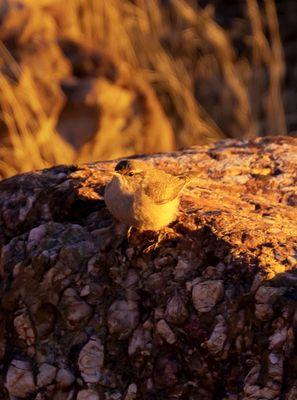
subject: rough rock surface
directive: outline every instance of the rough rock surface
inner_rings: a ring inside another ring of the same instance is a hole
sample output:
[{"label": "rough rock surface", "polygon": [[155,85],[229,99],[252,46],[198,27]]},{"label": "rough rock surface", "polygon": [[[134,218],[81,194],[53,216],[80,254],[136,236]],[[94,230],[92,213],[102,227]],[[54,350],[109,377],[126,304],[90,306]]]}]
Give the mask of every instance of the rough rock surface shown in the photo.
[{"label": "rough rock surface", "polygon": [[0,183],[0,241],[1,245],[0,312],[0,398],[40,399],[125,399],[260,400],[295,399],[297,391],[296,347],[297,253],[297,139],[267,138],[248,141],[221,141],[211,147],[197,147],[178,152],[144,157],[149,161],[175,174],[190,173],[196,176],[182,198],[179,217],[157,248],[151,246],[157,239],[158,233],[133,231],[127,240],[126,230],[119,224],[113,224],[102,198],[104,187],[110,178],[115,162],[105,162],[79,166],[62,166],[17,176]]}]

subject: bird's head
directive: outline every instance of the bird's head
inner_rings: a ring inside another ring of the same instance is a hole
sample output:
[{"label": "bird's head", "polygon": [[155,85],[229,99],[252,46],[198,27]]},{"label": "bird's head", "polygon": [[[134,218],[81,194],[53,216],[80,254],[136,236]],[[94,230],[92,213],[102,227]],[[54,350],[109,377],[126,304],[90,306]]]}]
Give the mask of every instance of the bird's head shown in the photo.
[{"label": "bird's head", "polygon": [[136,175],[143,175],[145,171],[146,167],[145,163],[139,160],[125,159],[123,159],[116,164],[114,172],[116,176],[120,176],[124,177],[128,179]]}]

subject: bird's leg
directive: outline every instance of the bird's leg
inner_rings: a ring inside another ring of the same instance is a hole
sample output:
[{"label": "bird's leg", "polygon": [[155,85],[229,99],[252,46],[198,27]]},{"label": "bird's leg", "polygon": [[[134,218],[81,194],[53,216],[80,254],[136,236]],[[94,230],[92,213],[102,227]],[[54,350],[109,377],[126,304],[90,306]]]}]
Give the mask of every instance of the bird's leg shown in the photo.
[{"label": "bird's leg", "polygon": [[170,234],[173,234],[175,232],[174,229],[170,228],[171,227],[165,226],[159,233],[158,238],[156,243],[156,247],[158,247],[158,244],[165,240],[166,238],[170,237]]},{"label": "bird's leg", "polygon": [[133,228],[133,226],[130,226],[127,232],[127,239],[129,240],[130,239]]},{"label": "bird's leg", "polygon": [[146,248],[143,253],[147,253],[151,251],[155,250],[159,247],[160,243],[164,241],[169,235],[175,232],[174,229],[168,227],[162,228],[159,232],[156,243],[154,243]]}]

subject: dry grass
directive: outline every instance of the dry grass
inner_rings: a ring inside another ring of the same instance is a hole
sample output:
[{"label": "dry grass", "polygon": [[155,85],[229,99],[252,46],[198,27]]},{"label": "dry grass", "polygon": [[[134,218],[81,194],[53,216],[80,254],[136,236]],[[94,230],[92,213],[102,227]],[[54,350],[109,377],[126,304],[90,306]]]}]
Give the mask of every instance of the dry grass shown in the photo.
[{"label": "dry grass", "polygon": [[[81,41],[100,48],[107,48],[117,61],[126,64],[131,71],[135,71],[154,88],[174,130],[178,147],[210,142],[222,137],[245,137],[266,134],[286,134],[286,125],[281,94],[281,88],[284,71],[284,60],[274,0],[265,0],[265,7],[261,10],[256,0],[246,0],[247,12],[243,41],[244,48],[239,55],[228,32],[215,22],[213,7],[202,9],[192,0],[172,0],[170,7],[163,7],[158,0],[67,0],[63,3],[67,11],[68,23],[61,35],[75,37]],[[2,44],[0,50],[0,98],[1,118],[6,128],[1,136],[0,159],[0,176],[6,177],[21,171],[45,167],[53,164],[75,162],[77,152],[56,133],[57,111],[54,107],[50,113],[45,112],[38,89],[34,84],[34,68],[21,70]],[[44,77],[44,85],[51,91],[56,90],[50,75]],[[32,2],[33,12],[40,7],[39,2]]]},{"label": "dry grass", "polygon": [[3,45],[0,45],[0,54],[2,63],[5,63],[6,69],[10,73],[6,74],[0,73],[0,103],[2,120],[6,126],[7,131],[0,148],[0,170],[4,176],[8,176],[20,172],[46,167],[55,164],[73,161],[74,152],[71,147],[66,145],[55,132],[55,118],[46,115],[40,103],[38,90],[36,88],[33,81],[31,71],[24,69],[22,71]]}]

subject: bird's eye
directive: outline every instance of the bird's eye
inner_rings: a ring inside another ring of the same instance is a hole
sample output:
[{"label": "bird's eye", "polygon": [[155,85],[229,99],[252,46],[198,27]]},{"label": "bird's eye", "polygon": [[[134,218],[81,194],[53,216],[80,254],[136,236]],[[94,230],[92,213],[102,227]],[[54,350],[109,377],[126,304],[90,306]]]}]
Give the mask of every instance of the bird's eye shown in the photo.
[{"label": "bird's eye", "polygon": [[135,174],[132,172],[130,172],[129,171],[128,176],[133,176]]}]

